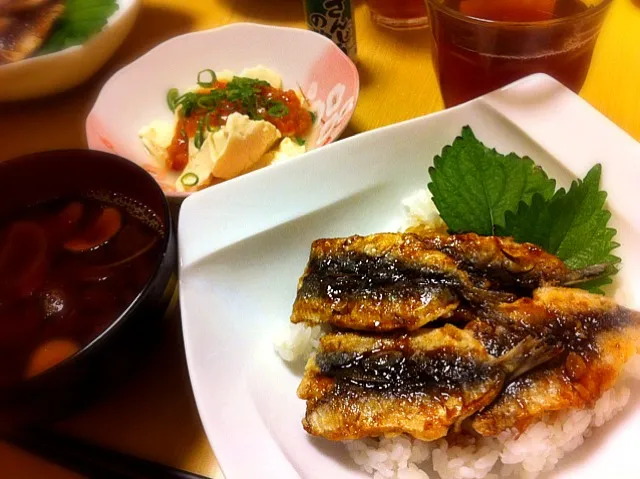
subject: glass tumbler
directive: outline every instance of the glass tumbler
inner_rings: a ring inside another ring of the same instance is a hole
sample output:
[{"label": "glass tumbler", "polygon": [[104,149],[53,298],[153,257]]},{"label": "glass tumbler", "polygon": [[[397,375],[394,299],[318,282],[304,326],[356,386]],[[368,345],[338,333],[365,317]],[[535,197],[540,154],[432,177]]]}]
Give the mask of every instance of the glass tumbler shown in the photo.
[{"label": "glass tumbler", "polygon": [[596,41],[611,0],[426,0],[430,18],[434,62],[443,99],[447,107],[459,104],[494,90],[533,73],[547,73],[577,93],[584,83],[590,64]]}]

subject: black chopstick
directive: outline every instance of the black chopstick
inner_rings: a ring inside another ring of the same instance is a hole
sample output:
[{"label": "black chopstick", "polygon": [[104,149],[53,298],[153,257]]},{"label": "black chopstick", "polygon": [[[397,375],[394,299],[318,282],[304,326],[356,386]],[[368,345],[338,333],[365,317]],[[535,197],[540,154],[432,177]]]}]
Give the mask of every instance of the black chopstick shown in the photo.
[{"label": "black chopstick", "polygon": [[38,429],[12,435],[6,440],[11,444],[92,479],[209,479],[204,476],[164,465],[108,449],[65,435],[50,430]]}]

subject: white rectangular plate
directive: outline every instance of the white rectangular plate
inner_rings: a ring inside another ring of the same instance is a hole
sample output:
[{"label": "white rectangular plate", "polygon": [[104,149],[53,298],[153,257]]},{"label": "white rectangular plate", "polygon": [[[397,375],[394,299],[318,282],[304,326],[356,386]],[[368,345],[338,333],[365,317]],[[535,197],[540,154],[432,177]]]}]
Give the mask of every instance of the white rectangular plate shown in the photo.
[{"label": "white rectangular plate", "polygon": [[[640,145],[563,86],[548,77],[538,74],[484,97],[452,109],[346,139],[290,162],[264,169],[211,188],[188,198],[182,206],[179,228],[181,308],[187,360],[196,401],[208,437],[227,479],[246,478],[340,478],[365,477],[350,461],[342,445],[309,437],[300,426],[306,404],[295,396],[301,371],[289,368],[274,352],[273,336],[287,324],[299,279],[308,258],[310,245],[315,238],[379,232],[395,228],[403,212],[401,200],[426,184],[432,159],[469,124],[482,142],[503,152],[530,156],[564,187],[575,177],[582,177],[596,163],[603,163],[603,187],[609,192],[608,205],[613,212],[612,225],[617,229],[623,266],[616,289],[626,306],[640,307],[640,208],[636,200],[640,181]],[[640,431],[640,389],[632,392],[631,405],[616,419],[597,431],[582,448],[560,464],[553,478],[637,477],[636,431]]]}]

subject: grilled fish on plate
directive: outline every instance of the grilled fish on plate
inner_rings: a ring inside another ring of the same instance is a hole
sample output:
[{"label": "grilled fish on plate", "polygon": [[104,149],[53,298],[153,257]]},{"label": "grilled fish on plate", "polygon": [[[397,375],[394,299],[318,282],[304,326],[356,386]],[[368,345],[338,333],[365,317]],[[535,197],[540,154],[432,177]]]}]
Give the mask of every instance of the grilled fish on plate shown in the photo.
[{"label": "grilled fish on plate", "polygon": [[44,6],[52,0],[0,0],[0,14],[3,14],[7,12],[18,12],[32,10],[39,7]]},{"label": "grilled fish on plate", "polygon": [[640,350],[640,313],[622,307],[605,297],[574,289],[549,287],[536,290],[532,299],[524,298],[513,303],[503,305],[486,321],[474,321],[466,327],[495,355],[507,354],[513,343],[524,337],[534,337],[564,350],[564,354],[545,365],[512,381],[495,402],[476,416],[472,423],[473,428],[482,435],[493,436],[513,427],[521,431],[548,413],[566,409],[591,407],[603,393],[614,385],[625,363]]},{"label": "grilled fish on plate", "polygon": [[507,380],[551,358],[557,352],[532,340],[525,341],[499,359],[490,356],[480,342],[469,332],[449,325],[440,328],[399,335],[380,336],[351,333],[329,334],[321,338],[319,349],[309,361],[298,389],[298,396],[308,402],[303,427],[311,434],[333,440],[343,440],[406,433],[423,440],[434,440],[446,435],[450,428],[488,405],[498,396]]},{"label": "grilled fish on plate", "polygon": [[38,50],[47,38],[55,22],[64,12],[64,0],[51,0],[46,2],[32,0],[20,2],[15,1],[0,0],[0,65],[4,63],[11,63],[28,57]]},{"label": "grilled fish on plate", "polygon": [[491,236],[483,236],[473,233],[453,235],[438,234],[422,226],[407,229],[408,233],[416,234],[429,248],[443,252],[455,259],[462,268],[487,278],[494,282],[501,288],[521,287],[531,289],[546,285],[568,285],[583,282],[601,275],[606,271],[606,265],[597,265],[582,269],[572,270],[559,258],[530,243],[518,243],[509,237]]},{"label": "grilled fish on plate", "polygon": [[445,253],[430,248],[416,236],[392,233],[383,233],[365,237],[355,236],[346,238],[322,239],[313,242],[310,257],[304,273],[300,280],[291,318],[293,323],[328,324],[343,328],[372,331],[413,330],[439,318],[449,316],[458,306],[461,300],[474,304],[491,303],[516,299],[513,294],[485,289],[488,284],[484,279],[474,278],[459,268],[454,260]]}]

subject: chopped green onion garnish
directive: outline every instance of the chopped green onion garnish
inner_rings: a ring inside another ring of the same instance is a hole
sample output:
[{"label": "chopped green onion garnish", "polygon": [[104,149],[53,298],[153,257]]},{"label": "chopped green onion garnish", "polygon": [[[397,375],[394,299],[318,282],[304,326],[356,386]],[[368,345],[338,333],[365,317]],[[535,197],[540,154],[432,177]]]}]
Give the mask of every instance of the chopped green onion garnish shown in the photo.
[{"label": "chopped green onion garnish", "polygon": [[302,138],[298,137],[295,137],[294,139],[298,145],[303,146],[306,144],[306,140]]},{"label": "chopped green onion garnish", "polygon": [[280,102],[272,102],[270,107],[268,108],[267,112],[270,116],[277,117],[281,117],[285,116],[289,113],[289,109],[284,103]]},{"label": "chopped green onion garnish", "polygon": [[[220,108],[226,110],[237,111],[248,116],[253,120],[264,120],[270,118],[280,118],[289,114],[289,109],[286,103],[268,98],[263,89],[270,86],[268,82],[244,77],[235,77],[230,81],[225,83],[224,87],[214,88],[217,78],[215,72],[209,68],[198,73],[197,82],[200,87],[211,88],[207,91],[188,91],[180,95],[178,89],[172,88],[167,94],[167,103],[172,110],[178,112],[180,116],[189,117],[195,113],[199,115],[209,112],[214,113]],[[210,123],[209,116],[201,132],[206,131],[217,131]],[[197,145],[204,141],[204,134],[197,138]],[[313,121],[315,121],[315,113],[309,112]]]},{"label": "chopped green onion garnish", "polygon": [[197,149],[201,148],[204,142],[204,128],[205,130],[204,123],[204,118],[200,118],[198,122],[197,130],[195,135],[194,138],[194,145]]},{"label": "chopped green onion garnish", "polygon": [[205,95],[198,95],[198,106],[207,110],[213,110],[218,106],[218,102],[224,98],[224,94],[219,90],[212,90]]},{"label": "chopped green onion garnish", "polygon": [[[210,69],[206,69],[199,72],[197,78],[197,82],[200,87],[208,88],[213,86],[217,79],[216,75],[214,71]],[[206,81],[202,79],[204,74],[205,75],[208,73],[210,77],[210,81]]]},{"label": "chopped green onion garnish", "polygon": [[186,117],[190,116],[193,110],[196,105],[198,97],[195,93],[191,92],[187,92],[180,96],[176,100],[176,107],[181,105],[183,113]]},{"label": "chopped green onion garnish", "polygon": [[197,104],[198,106],[204,109],[208,110],[212,110],[216,107],[217,101],[215,97],[213,96],[203,96],[199,98],[198,97]]},{"label": "chopped green onion garnish", "polygon": [[314,124],[317,118],[317,116],[313,111],[309,111],[309,113],[311,117],[312,124]]},{"label": "chopped green onion garnish", "polygon": [[210,132],[216,131],[220,128],[218,127],[212,127],[211,124],[211,112],[210,112],[206,114],[204,118],[204,123],[207,131]]},{"label": "chopped green onion garnish", "polygon": [[199,181],[199,179],[197,175],[193,173],[187,173],[181,177],[181,182],[184,186],[191,187],[197,185]]},{"label": "chopped green onion garnish", "polygon": [[175,111],[176,106],[176,100],[178,99],[179,93],[178,89],[174,88],[171,88],[167,93],[166,99],[169,108],[172,112]]}]

